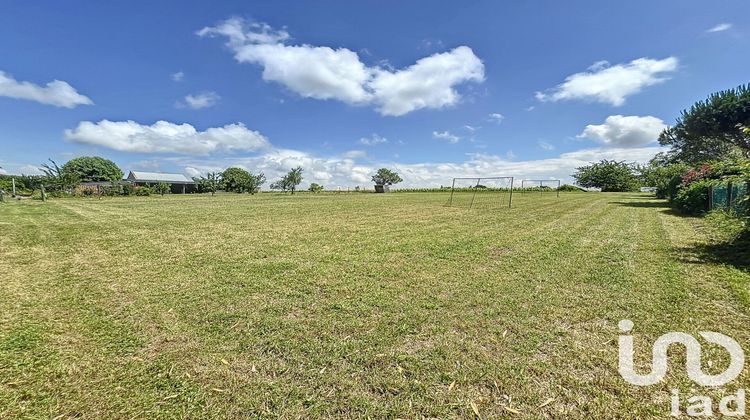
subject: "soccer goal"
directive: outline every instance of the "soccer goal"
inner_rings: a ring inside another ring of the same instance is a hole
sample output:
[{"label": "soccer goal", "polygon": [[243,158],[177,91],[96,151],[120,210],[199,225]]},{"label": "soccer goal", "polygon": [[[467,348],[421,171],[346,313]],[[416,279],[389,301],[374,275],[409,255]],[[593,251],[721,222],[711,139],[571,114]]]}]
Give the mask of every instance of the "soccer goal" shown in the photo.
[{"label": "soccer goal", "polygon": [[512,208],[514,177],[460,177],[458,178],[453,178],[450,197],[447,206],[452,207],[481,208],[498,208],[506,206]]},{"label": "soccer goal", "polygon": [[560,195],[561,180],[521,180],[521,190],[523,193],[532,192],[539,192],[543,194],[547,192],[556,192],[556,196],[559,197]]}]

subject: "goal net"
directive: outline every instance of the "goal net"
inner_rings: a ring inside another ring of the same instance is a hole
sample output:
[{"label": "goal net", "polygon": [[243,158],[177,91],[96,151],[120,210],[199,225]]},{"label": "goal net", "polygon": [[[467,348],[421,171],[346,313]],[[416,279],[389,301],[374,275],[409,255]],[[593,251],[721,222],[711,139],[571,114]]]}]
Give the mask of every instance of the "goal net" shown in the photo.
[{"label": "goal net", "polygon": [[547,193],[555,193],[558,198],[561,184],[561,180],[552,180],[548,179],[544,180],[535,180],[521,180],[521,192],[526,193],[538,193],[542,194]]},{"label": "goal net", "polygon": [[480,208],[489,208],[512,207],[513,189],[514,177],[468,177],[464,178],[453,178],[450,196],[447,205],[451,207]]}]

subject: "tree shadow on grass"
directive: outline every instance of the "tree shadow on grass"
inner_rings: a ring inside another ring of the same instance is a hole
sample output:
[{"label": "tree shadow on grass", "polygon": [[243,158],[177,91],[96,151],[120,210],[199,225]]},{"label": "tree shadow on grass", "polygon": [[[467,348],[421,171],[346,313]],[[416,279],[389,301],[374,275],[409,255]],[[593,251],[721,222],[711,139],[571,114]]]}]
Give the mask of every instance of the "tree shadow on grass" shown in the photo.
[{"label": "tree shadow on grass", "polygon": [[[682,255],[681,260],[688,263],[709,263],[729,265],[743,271],[750,272],[750,231],[746,231],[737,238],[731,242],[721,241],[715,241],[704,243],[696,244],[680,250]],[[671,208],[665,200],[653,198],[639,201],[626,201],[608,202],[611,204],[629,207],[642,208],[654,208],[661,209],[660,212],[679,217],[695,217],[678,212]]]},{"label": "tree shadow on grass", "polygon": [[706,262],[729,265],[743,271],[750,272],[750,231],[746,231],[732,242],[721,242],[698,244],[684,250],[686,253]]},{"label": "tree shadow on grass", "polygon": [[658,199],[650,199],[647,201],[621,201],[611,202],[607,203],[617,205],[628,207],[647,208],[670,208],[669,204],[666,201]]}]

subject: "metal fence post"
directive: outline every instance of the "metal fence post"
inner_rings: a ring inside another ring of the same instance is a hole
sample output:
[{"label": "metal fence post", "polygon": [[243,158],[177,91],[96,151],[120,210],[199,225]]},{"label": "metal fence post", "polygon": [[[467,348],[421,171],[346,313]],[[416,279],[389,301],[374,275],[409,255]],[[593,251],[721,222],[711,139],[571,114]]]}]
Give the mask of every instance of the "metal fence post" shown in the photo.
[{"label": "metal fence post", "polygon": [[481,181],[481,178],[477,178],[477,183],[474,190],[474,195],[473,193],[472,198],[469,209],[471,209],[473,206],[474,201],[478,190],[479,189],[478,187]]},{"label": "metal fence post", "polygon": [[713,193],[714,187],[713,185],[709,185],[708,192],[708,201],[707,199],[708,205],[708,209],[706,210],[710,211],[712,210],[714,205],[713,202]]},{"label": "metal fence post", "polygon": [[733,198],[733,187],[732,182],[729,182],[727,186],[727,211],[731,211],[732,210]]},{"label": "metal fence post", "polygon": [[511,177],[511,182],[509,200],[509,208],[512,208],[513,190],[514,184],[514,177]]},{"label": "metal fence post", "polygon": [[455,177],[452,182],[451,193],[448,206],[452,206],[452,200],[455,187]]}]

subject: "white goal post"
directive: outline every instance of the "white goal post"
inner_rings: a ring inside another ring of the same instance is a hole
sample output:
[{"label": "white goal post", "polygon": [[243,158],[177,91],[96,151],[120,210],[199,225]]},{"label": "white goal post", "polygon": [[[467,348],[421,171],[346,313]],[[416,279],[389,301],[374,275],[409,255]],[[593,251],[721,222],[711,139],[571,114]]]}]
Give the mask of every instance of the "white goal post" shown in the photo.
[{"label": "white goal post", "polygon": [[452,207],[467,207],[470,209],[476,207],[483,207],[488,208],[505,206],[507,197],[507,207],[512,208],[513,193],[514,185],[514,177],[457,177],[452,180],[450,197],[447,206]]},{"label": "white goal post", "polygon": [[[521,181],[521,192],[526,193],[526,184],[528,183],[534,186],[529,188],[534,188],[539,187],[540,192],[544,192],[545,183],[551,183],[557,187],[554,187],[554,192],[555,190],[558,198],[560,194],[561,181],[552,179],[525,179]],[[552,186],[548,188],[553,189]]]}]

